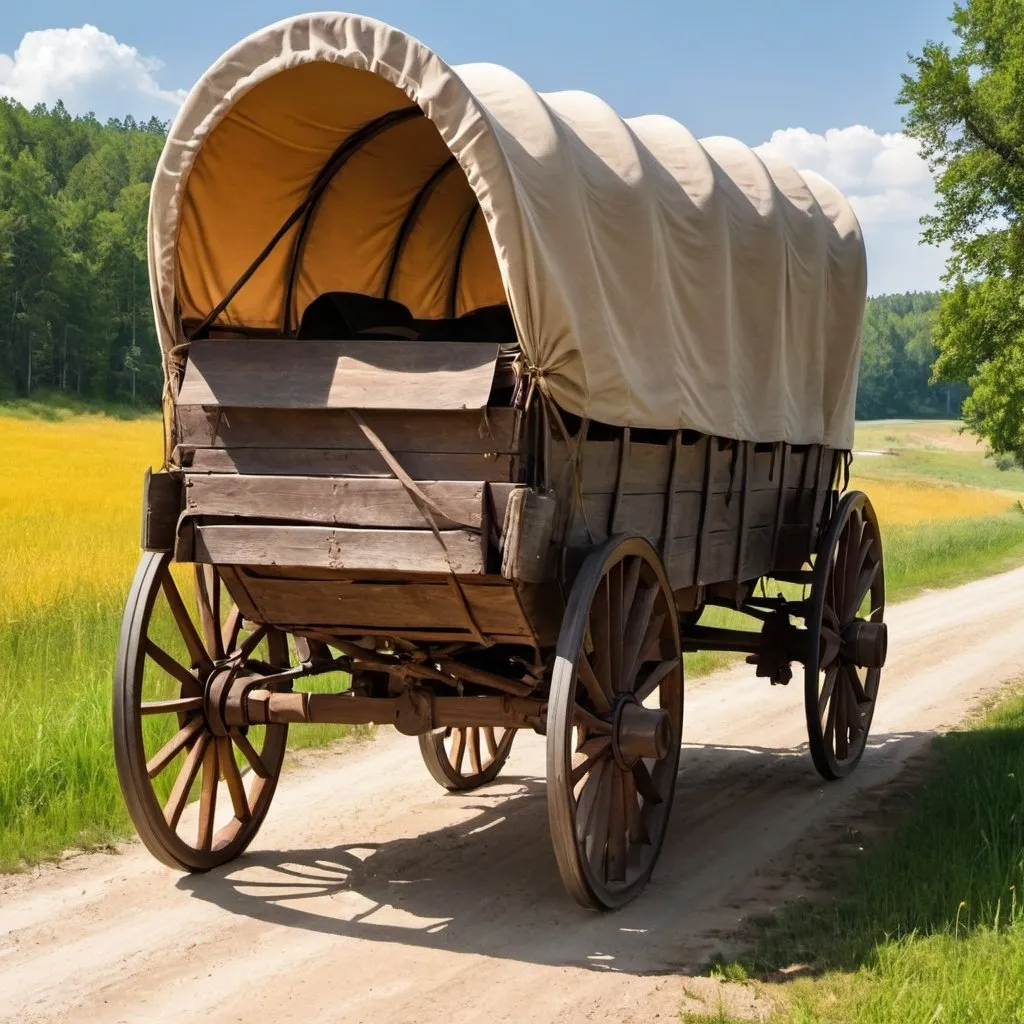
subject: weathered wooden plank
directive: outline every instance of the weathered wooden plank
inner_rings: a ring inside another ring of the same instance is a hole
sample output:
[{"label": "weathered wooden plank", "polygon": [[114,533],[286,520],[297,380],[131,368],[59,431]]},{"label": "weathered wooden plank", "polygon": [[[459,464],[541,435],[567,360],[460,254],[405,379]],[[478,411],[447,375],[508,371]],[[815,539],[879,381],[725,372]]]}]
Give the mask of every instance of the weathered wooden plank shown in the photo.
[{"label": "weathered wooden plank", "polygon": [[443,573],[449,569],[458,573],[479,575],[485,572],[482,546],[478,535],[456,530],[443,531],[441,535],[448,551],[448,557],[431,530],[379,530],[283,525],[196,525],[195,530],[195,561],[232,565],[289,565],[344,569],[377,569],[412,573],[419,572]]},{"label": "weathered wooden plank", "polygon": [[[391,471],[376,451],[360,451],[306,448],[178,448],[178,463],[196,473],[224,473],[321,476],[393,477]],[[418,480],[464,480],[490,482],[502,482],[511,480],[511,458],[507,455],[489,456],[485,454],[453,453],[407,453],[397,457],[410,476]]]},{"label": "weathered wooden plank", "polygon": [[754,579],[768,574],[772,568],[773,527],[768,525],[749,528],[746,532],[743,556],[737,578],[742,581]]},{"label": "weathered wooden plank", "polygon": [[[421,512],[401,482],[396,479],[188,473],[185,479],[185,510],[193,515],[232,516],[363,527],[421,529],[427,525]],[[451,528],[459,525],[479,528],[482,522],[484,483],[477,481],[448,481],[444,482],[420,482],[419,486],[434,505],[450,514],[445,518],[435,517],[438,527]],[[495,484],[496,488],[508,488],[512,485]]]},{"label": "weathered wooden plank", "polygon": [[[664,493],[671,457],[671,446],[667,444],[651,444],[631,441],[628,460],[622,482],[622,495]],[[587,440],[582,455],[581,489],[584,494],[610,494],[616,492],[621,458],[620,442]],[[680,452],[679,479],[681,489],[695,489],[699,487],[700,473],[692,474],[693,449],[701,446],[683,445]],[[552,479],[561,480],[570,456],[564,442],[554,441],[551,446],[554,469]]]},{"label": "weathered wooden plank", "polygon": [[[273,623],[301,623],[309,627],[361,631],[466,629],[466,616],[453,586],[444,582],[423,584],[414,582],[395,584],[372,583],[350,580],[313,580],[270,578],[245,574],[246,589],[266,621]],[[521,609],[513,587],[479,587],[466,584],[462,588],[481,631],[529,638],[532,631]]]},{"label": "weathered wooden plank", "polygon": [[[373,447],[345,409],[264,409],[209,407],[179,404],[175,410],[176,439],[179,444],[194,447],[232,448],[309,448],[369,450]],[[514,449],[515,409],[493,408],[486,410],[432,411],[402,410],[381,410],[365,413],[364,417],[386,446],[397,455],[407,452],[460,453],[511,453]]]},{"label": "weathered wooden plank", "polygon": [[488,404],[499,348],[495,343],[372,341],[324,341],[209,339],[191,343],[184,377],[176,401],[184,405],[290,409],[344,408],[369,409],[480,409]]}]

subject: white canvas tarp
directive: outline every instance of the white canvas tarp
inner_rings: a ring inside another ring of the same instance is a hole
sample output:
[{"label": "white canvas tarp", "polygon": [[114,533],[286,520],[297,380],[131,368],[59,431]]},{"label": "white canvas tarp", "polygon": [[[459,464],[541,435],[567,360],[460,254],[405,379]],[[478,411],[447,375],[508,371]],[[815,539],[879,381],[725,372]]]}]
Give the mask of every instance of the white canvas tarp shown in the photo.
[{"label": "white canvas tarp", "polygon": [[150,269],[159,335],[167,353],[216,307],[306,196],[325,166],[340,165],[315,208],[294,224],[217,317],[218,326],[265,333],[294,327],[306,306],[325,291],[351,291],[397,299],[417,317],[443,318],[508,301],[525,356],[553,398],[570,412],[614,425],[695,430],[740,439],[850,446],[866,280],[863,240],[851,207],[834,187],[815,174],[768,162],[740,143],[723,137],[699,140],[663,115],[622,119],[599,99],[580,91],[539,95],[514,74],[493,64],[449,66],[417,40],[367,17],[325,13],[290,18],[250,36],[224,55],[193,88],[172,127],[154,181],[150,214]]}]

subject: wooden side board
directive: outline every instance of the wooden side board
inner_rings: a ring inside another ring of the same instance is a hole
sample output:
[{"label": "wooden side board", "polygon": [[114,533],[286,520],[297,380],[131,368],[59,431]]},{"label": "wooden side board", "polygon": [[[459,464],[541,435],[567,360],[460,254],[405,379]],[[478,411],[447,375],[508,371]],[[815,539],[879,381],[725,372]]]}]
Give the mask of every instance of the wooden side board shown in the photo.
[{"label": "wooden side board", "polygon": [[305,566],[344,570],[384,570],[406,574],[450,572],[482,576],[486,571],[485,551],[479,535],[463,530],[443,530],[440,535],[444,546],[430,529],[354,529],[322,526],[236,523],[211,525],[201,523],[192,527],[190,540],[179,539],[179,557],[187,560],[222,565],[263,566]]},{"label": "wooden side board", "polygon": [[556,588],[514,584],[499,577],[459,576],[459,591],[454,588],[450,576],[423,574],[413,580],[378,570],[365,574],[298,567],[269,567],[237,566],[222,569],[232,595],[247,617],[300,632],[339,636],[389,635],[420,639],[470,636],[473,628],[465,612],[468,604],[475,626],[492,638],[504,643],[549,645],[556,640],[562,611]]},{"label": "wooden side board", "polygon": [[[817,446],[760,445],[700,437],[684,444],[680,441],[658,444],[629,441],[625,452],[622,441],[586,441],[577,471],[582,499],[566,528],[567,544],[576,550],[601,541],[613,533],[632,533],[647,537],[661,551],[674,588],[757,577],[801,565],[810,552],[832,480],[836,453]],[[564,502],[571,503],[573,483],[567,448],[557,440],[552,442],[552,474]]]},{"label": "wooden side board", "polygon": [[[214,474],[391,477],[392,471],[346,409],[278,409],[224,408],[180,405],[176,408],[174,464],[190,472]],[[426,480],[512,481],[516,468],[516,413],[509,408],[486,411],[367,411],[362,416],[392,455],[414,479]]]},{"label": "wooden side board", "polygon": [[[281,475],[206,474],[191,472],[185,474],[185,513],[190,516],[289,521],[325,525],[377,528],[423,529],[429,524],[405,487],[398,479]],[[491,494],[496,520],[502,521],[511,484],[456,480],[452,481],[421,481],[418,486],[434,506],[433,517],[442,530],[464,526],[479,529],[484,525],[487,491]],[[440,516],[436,509],[449,514]]]},{"label": "wooden side board", "polygon": [[283,339],[209,339],[191,342],[185,372],[177,399],[180,404],[275,409],[310,409],[333,408],[425,410],[450,409],[480,409],[488,403],[499,352],[498,343],[373,341],[302,341]]},{"label": "wooden side board", "polygon": [[[179,401],[174,412],[176,442],[187,448],[235,448],[371,450],[372,446],[346,409],[262,409],[184,404]],[[363,417],[391,451],[401,453],[508,454],[514,451],[516,412],[505,407],[485,410],[435,411],[399,410],[364,411]]]},{"label": "wooden side board", "polygon": [[[196,448],[191,450],[180,450],[178,456],[181,467],[197,473],[295,475],[317,476],[394,477],[387,464],[376,451],[302,448]],[[403,453],[393,453],[408,474],[416,480],[480,480],[490,482],[504,482],[512,479],[513,463],[510,455],[482,453]]]}]

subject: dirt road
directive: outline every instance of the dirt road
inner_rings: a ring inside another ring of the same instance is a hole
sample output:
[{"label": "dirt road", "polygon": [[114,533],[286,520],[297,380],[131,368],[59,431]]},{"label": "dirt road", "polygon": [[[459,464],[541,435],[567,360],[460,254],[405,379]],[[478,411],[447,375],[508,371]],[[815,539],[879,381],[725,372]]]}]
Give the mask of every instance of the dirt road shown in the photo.
[{"label": "dirt road", "polygon": [[676,1019],[682,991],[681,972],[701,964],[752,910],[764,910],[801,890],[792,850],[798,838],[841,820],[851,801],[888,786],[936,730],[957,723],[983,695],[1024,672],[1024,569],[948,591],[928,594],[890,610],[890,652],[871,745],[858,772],[846,782],[824,786],[804,753],[800,685],[772,688],[745,667],[689,685],[684,750],[672,824],[654,880],[633,906],[605,917],[581,911],[563,894],[549,847],[543,785],[544,740],[532,735],[519,737],[503,782],[476,794],[447,796],[428,778],[413,741],[393,734],[337,752],[311,755],[285,775],[268,821],[247,856],[226,870],[185,878],[159,866],[135,843],[116,855],[81,856],[28,875],[0,881],[0,1021],[277,1021],[470,1022]]}]

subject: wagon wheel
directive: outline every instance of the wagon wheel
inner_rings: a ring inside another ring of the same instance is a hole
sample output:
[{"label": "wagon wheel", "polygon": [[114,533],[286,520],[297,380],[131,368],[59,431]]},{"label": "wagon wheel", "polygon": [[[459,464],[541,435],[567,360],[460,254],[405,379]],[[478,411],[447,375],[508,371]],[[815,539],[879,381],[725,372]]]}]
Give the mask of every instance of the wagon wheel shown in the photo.
[{"label": "wagon wheel", "polygon": [[449,790],[469,791],[492,781],[499,773],[508,759],[516,730],[485,727],[449,728],[434,730],[419,737],[420,750],[425,764],[434,780]]},{"label": "wagon wheel", "polygon": [[885,594],[881,539],[876,515],[867,496],[860,492],[850,492],[843,497],[830,521],[815,560],[809,612],[806,622],[811,650],[805,668],[805,705],[810,751],[816,769],[827,780],[849,776],[861,759],[868,737],[886,653],[887,635],[884,620]]},{"label": "wagon wheel", "polygon": [[646,539],[614,536],[589,555],[573,585],[558,641],[548,707],[547,736],[547,783],[549,819],[556,858],[563,881],[574,898],[584,906],[607,910],[625,904],[637,894],[651,875],[666,831],[678,765],[683,713],[683,677],[679,632],[672,591],[659,558]]},{"label": "wagon wheel", "polygon": [[[145,553],[141,561],[125,608],[114,678],[114,749],[120,783],[130,815],[140,836],[152,854],[168,866],[194,871],[207,870],[237,857],[253,839],[266,814],[278,780],[285,749],[287,726],[273,725],[226,729],[217,711],[217,695],[228,673],[266,674],[289,663],[286,635],[261,627],[245,635],[241,614],[235,606],[222,616],[222,583],[213,567],[194,566],[195,588],[180,588],[172,575],[170,554]],[[198,627],[186,607],[189,589],[194,589],[198,615]],[[191,796],[200,799],[196,823],[184,813]]]}]

